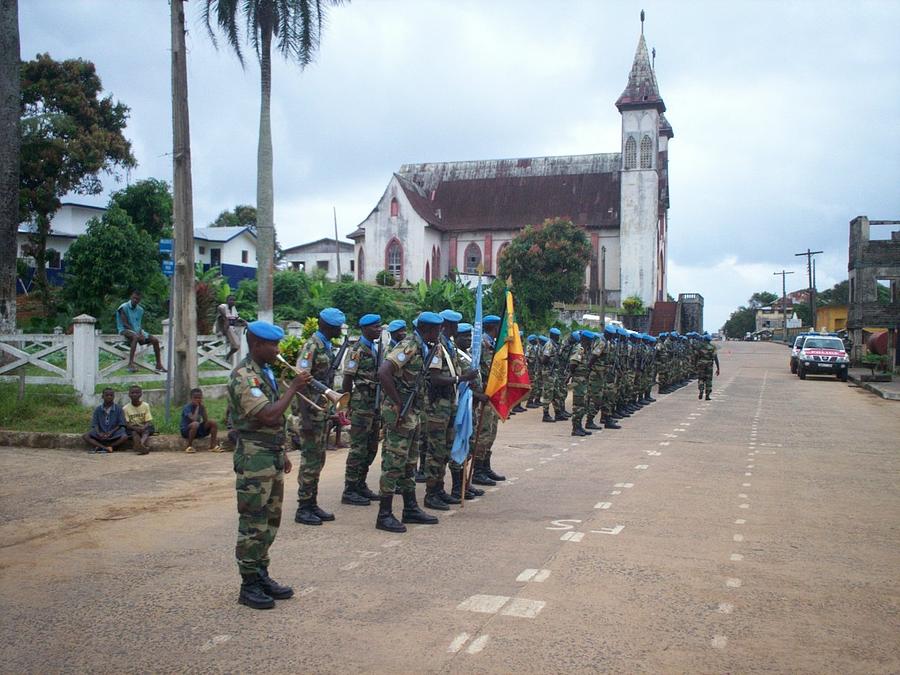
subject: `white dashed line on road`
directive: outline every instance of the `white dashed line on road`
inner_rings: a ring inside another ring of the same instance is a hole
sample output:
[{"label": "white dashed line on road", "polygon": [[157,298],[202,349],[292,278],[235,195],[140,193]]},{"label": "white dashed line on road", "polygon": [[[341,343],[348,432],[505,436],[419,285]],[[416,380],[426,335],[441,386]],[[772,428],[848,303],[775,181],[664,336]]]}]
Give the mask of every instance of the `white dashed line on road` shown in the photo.
[{"label": "white dashed line on road", "polygon": [[484,648],[489,640],[489,635],[482,635],[475,639],[466,650],[466,653],[472,655],[481,652]]},{"label": "white dashed line on road", "polygon": [[563,541],[567,541],[573,543],[577,543],[581,541],[584,537],[585,532],[567,532],[559,538]]},{"label": "white dashed line on road", "polygon": [[730,588],[738,588],[742,586],[742,581],[738,578],[727,578],[725,585]]},{"label": "white dashed line on road", "polygon": [[464,631],[456,637],[451,643],[447,650],[449,654],[450,653],[458,653],[469,639],[470,635]]},{"label": "white dashed line on road", "polygon": [[744,558],[745,557],[741,554],[737,553],[732,553],[729,559],[734,562],[738,562],[743,560]]}]

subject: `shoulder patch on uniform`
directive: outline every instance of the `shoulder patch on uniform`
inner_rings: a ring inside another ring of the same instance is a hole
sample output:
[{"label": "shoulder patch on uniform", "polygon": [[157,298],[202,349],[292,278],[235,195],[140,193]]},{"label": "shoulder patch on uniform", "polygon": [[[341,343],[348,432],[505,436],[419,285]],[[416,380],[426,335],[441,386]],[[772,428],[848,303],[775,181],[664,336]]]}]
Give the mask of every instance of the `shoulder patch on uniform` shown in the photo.
[{"label": "shoulder patch on uniform", "polygon": [[250,390],[250,394],[254,397],[260,397],[264,394],[263,393],[261,389],[257,387],[252,387]]},{"label": "shoulder patch on uniform", "polygon": [[309,360],[306,358],[304,358],[300,360],[300,368],[307,369],[309,368]]},{"label": "shoulder patch on uniform", "polygon": [[405,362],[406,358],[406,354],[405,352],[401,352],[396,357],[399,362]]},{"label": "shoulder patch on uniform", "polygon": [[348,368],[355,368],[357,365],[357,361],[353,360],[350,360],[347,365]]}]

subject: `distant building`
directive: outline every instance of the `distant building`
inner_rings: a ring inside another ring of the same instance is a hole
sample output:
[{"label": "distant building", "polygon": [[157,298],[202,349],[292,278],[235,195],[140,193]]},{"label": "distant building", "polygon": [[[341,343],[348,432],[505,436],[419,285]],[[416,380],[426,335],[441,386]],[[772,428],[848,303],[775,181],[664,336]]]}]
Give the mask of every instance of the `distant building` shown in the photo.
[{"label": "distant building", "polygon": [[354,245],[349,242],[338,241],[336,246],[335,239],[324,238],[315,241],[291,247],[283,250],[283,264],[290,269],[306,271],[309,275],[316,271],[324,272],[326,277],[331,280],[338,280],[338,267],[342,275],[351,275],[356,279],[356,269],[354,255]]},{"label": "distant building", "polygon": [[770,307],[763,307],[756,310],[755,319],[755,331],[759,331],[767,329],[772,330],[784,328],[784,316],[780,308]]},{"label": "distant building", "polygon": [[848,309],[848,305],[828,305],[817,308],[816,315],[817,329],[826,332],[835,332],[847,329]]},{"label": "distant building", "polygon": [[[666,298],[668,186],[668,141],[674,137],[643,34],[639,39],[627,84],[615,104],[621,116],[621,144],[618,152],[586,155],[406,164],[393,174],[372,211],[348,237],[355,241],[356,278],[372,282],[383,269],[402,282],[429,281],[450,276],[471,277],[480,266],[488,277],[498,274],[498,263],[506,245],[528,225],[539,225],[547,218],[566,217],[585,230],[592,247],[592,257],[584,276],[589,301],[599,303],[601,287],[605,288],[607,304],[618,305],[625,297],[637,295],[648,309]],[[600,283],[600,247],[606,248],[605,281]]]},{"label": "distant building", "polygon": [[194,250],[195,262],[203,265],[204,270],[218,266],[231,287],[236,287],[242,280],[255,278],[257,269],[256,252],[256,233],[250,226],[241,227],[206,227],[194,229]]}]

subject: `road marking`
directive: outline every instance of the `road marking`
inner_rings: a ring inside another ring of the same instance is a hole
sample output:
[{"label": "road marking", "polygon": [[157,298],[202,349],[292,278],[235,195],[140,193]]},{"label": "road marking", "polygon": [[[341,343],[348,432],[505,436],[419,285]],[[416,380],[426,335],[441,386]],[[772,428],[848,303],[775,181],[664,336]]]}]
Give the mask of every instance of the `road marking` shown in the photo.
[{"label": "road marking", "polygon": [[475,639],[466,650],[466,654],[474,654],[478,653],[483,650],[489,640],[489,635],[482,635]]},{"label": "road marking", "polygon": [[585,532],[567,532],[559,538],[563,541],[568,541],[573,543],[577,543],[581,541],[584,537]]},{"label": "road marking", "polygon": [[561,451],[564,452],[568,452],[570,448],[565,448]]},{"label": "road marking", "polygon": [[724,614],[731,614],[734,609],[734,605],[726,602],[721,602],[723,603],[719,603],[717,611]]},{"label": "road marking", "polygon": [[716,649],[724,649],[727,645],[728,640],[726,636],[721,635],[717,635],[712,638],[711,643],[712,647]]},{"label": "road marking", "polygon": [[742,554],[736,553],[732,553],[730,556],[730,560],[735,562],[742,561],[744,557]]},{"label": "road marking", "polygon": [[451,510],[443,514],[445,517],[449,517],[454,515],[460,511],[455,510]]},{"label": "road marking", "polygon": [[316,587],[314,586],[310,586],[300,590],[298,594],[300,596],[304,596],[312,594],[316,589]]},{"label": "road marking", "polygon": [[402,542],[398,540],[391,540],[381,544],[382,547],[386,548],[390,548],[396,546],[398,546],[402,544]]},{"label": "road marking", "polygon": [[753,475],[752,472],[745,472],[745,476],[749,477]]},{"label": "road marking", "polygon": [[736,588],[741,587],[742,583],[741,579],[737,578],[728,578],[725,585],[730,588]]},{"label": "road marking", "polygon": [[662,435],[666,436],[664,437],[673,438],[678,438],[678,435],[676,434],[667,433]]},{"label": "road marking", "polygon": [[755,465],[751,464],[750,464],[745,467],[748,469],[753,469]]},{"label": "road marking", "polygon": [[689,426],[692,424],[689,422],[682,422],[680,426],[685,427],[685,426]]},{"label": "road marking", "polygon": [[613,503],[609,502],[597,502],[599,503],[595,504],[594,509],[609,509]]},{"label": "road marking", "polygon": [[511,602],[503,608],[500,615],[507,616],[512,616],[522,618],[535,618],[546,605],[545,601],[525,599],[526,598],[513,598]]},{"label": "road marking", "polygon": [[675,432],[685,432],[688,430],[684,428],[677,428],[672,430]]},{"label": "road marking", "polygon": [[468,633],[464,632],[460,634],[453,640],[448,648],[448,653],[458,653],[468,640],[469,640],[470,636]]},{"label": "road marking", "polygon": [[645,470],[649,468],[649,465],[644,464],[640,464],[633,467],[637,470]]},{"label": "road marking", "polygon": [[200,647],[200,651],[205,652],[209,651],[218,645],[223,644],[231,639],[231,635],[225,634],[214,636],[203,645]]},{"label": "road marking", "polygon": [[361,558],[368,559],[373,558],[378,556],[381,552],[373,551],[357,551]]},{"label": "road marking", "polygon": [[553,458],[560,456],[561,453],[556,453],[552,455],[552,459]]},{"label": "road marking", "polygon": [[531,582],[540,583],[546,580],[550,575],[552,571],[545,569],[525,569],[516,579],[517,582]]},{"label": "road marking", "polygon": [[341,571],[349,571],[361,565],[360,561],[352,561],[340,567]]},{"label": "road marking", "polygon": [[741,525],[746,523],[746,520],[744,519],[738,519],[734,521],[735,523],[736,524]]},{"label": "road marking", "polygon": [[649,450],[645,451],[648,456],[661,456],[662,454],[661,452],[657,451]]},{"label": "road marking", "polygon": [[635,483],[617,483],[613,486],[617,488],[622,488],[629,489],[633,487]]},{"label": "road marking", "polygon": [[744,499],[748,499],[747,494],[743,493],[739,493],[738,496],[738,497]]},{"label": "road marking", "polygon": [[742,487],[751,487],[751,483],[747,482],[748,483],[742,483]]},{"label": "road marking", "polygon": [[668,446],[670,445],[670,441],[665,441],[658,444],[661,446]]},{"label": "road marking", "polygon": [[739,508],[744,509],[748,509],[750,508],[750,504],[748,503],[743,503],[739,505]]},{"label": "road marking", "polygon": [[579,519],[559,519],[551,521],[551,527],[547,527],[544,529],[553,530],[570,530],[574,529],[574,525],[569,525],[566,523],[580,523],[583,521]]},{"label": "road marking", "polygon": [[492,614],[498,611],[510,600],[510,596],[502,596],[477,594],[469,597],[457,606],[458,610]]},{"label": "road marking", "polygon": [[488,492],[495,492],[499,490],[499,487],[492,487],[485,490]]},{"label": "road marking", "polygon": [[733,541],[737,542],[741,542],[744,540],[744,536],[741,534],[734,534],[733,537]]},{"label": "road marking", "polygon": [[595,533],[607,535],[617,535],[624,530],[624,525],[617,525],[611,528],[601,528],[598,530],[591,530],[592,533]]},{"label": "road marking", "polygon": [[619,490],[615,490],[610,493],[612,495],[621,495],[621,491]]},{"label": "road marking", "polygon": [[534,470],[533,466],[525,469],[526,472],[530,472]]},{"label": "road marking", "polygon": [[538,573],[533,580],[536,583],[540,583],[546,580],[550,575],[551,571],[547,569],[541,569]]}]

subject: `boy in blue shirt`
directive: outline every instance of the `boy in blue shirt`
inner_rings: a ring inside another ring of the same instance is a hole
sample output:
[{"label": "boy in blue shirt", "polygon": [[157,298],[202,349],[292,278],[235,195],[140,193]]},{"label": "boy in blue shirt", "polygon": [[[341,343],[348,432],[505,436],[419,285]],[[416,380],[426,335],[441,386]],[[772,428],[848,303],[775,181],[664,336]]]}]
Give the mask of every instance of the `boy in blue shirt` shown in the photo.
[{"label": "boy in blue shirt", "polygon": [[156,370],[160,372],[167,372],[161,363],[160,345],[157,338],[149,334],[141,328],[141,324],[144,311],[140,304],[142,293],[138,290],[134,290],[129,300],[123,303],[117,308],[116,315],[117,332],[130,342],[129,362],[127,367],[130,372],[135,372],[137,368],[134,359],[137,345],[150,344],[153,348],[156,360]]},{"label": "boy in blue shirt", "polygon": [[97,452],[112,453],[115,447],[119,446],[127,440],[126,423],[123,409],[114,402],[115,394],[114,389],[107,388],[102,391],[102,404],[97,407],[93,413],[90,431],[83,435],[83,440]]},{"label": "boy in blue shirt", "polygon": [[203,405],[203,393],[199,388],[195,388],[190,391],[191,402],[184,406],[181,417],[181,436],[187,440],[188,444],[185,449],[185,453],[194,453],[193,442],[195,438],[203,438],[210,436],[210,452],[222,452],[223,450],[217,442],[217,422],[208,419],[207,411]]}]

